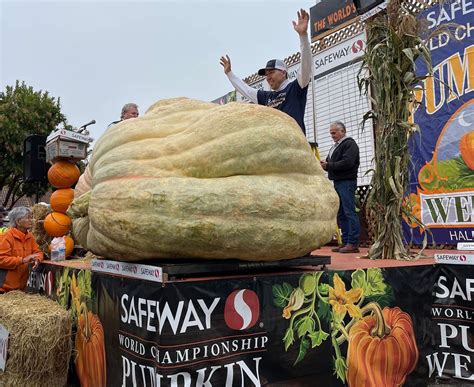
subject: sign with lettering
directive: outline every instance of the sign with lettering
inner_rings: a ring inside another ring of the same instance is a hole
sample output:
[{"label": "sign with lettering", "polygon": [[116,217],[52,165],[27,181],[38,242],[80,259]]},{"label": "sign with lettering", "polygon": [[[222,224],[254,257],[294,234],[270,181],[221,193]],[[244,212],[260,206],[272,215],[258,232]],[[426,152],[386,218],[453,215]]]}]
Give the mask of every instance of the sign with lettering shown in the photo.
[{"label": "sign with lettering", "polygon": [[473,342],[474,332],[474,312],[472,305],[474,294],[474,272],[464,267],[460,268],[456,266],[447,265],[438,270],[435,279],[433,302],[431,306],[431,319],[432,323],[431,330],[431,350],[425,353],[425,360],[428,366],[428,375],[433,384],[472,384],[474,380],[474,346]]},{"label": "sign with lettering", "polygon": [[459,250],[463,250],[474,251],[474,242],[459,242],[457,245],[457,249]]},{"label": "sign with lettering", "polygon": [[[426,225],[431,232],[426,235],[436,243],[455,245],[460,242],[474,242],[474,56],[474,2],[462,0],[458,2],[449,2],[431,7],[420,16],[432,30],[440,25],[447,23],[455,23],[453,36],[444,33],[430,40],[429,45],[431,53],[434,76],[425,79],[416,92],[416,99],[422,103],[413,113],[414,121],[420,128],[421,133],[412,137],[411,150],[413,165],[411,173],[409,194],[406,199],[407,206],[414,217]],[[404,224],[405,236],[409,240],[414,236],[414,243],[421,243],[423,236],[418,223],[414,220]],[[418,75],[427,74],[426,66],[420,61],[417,65]]]},{"label": "sign with lettering", "polygon": [[363,55],[366,44],[366,38],[365,31],[339,44],[334,45],[327,49],[319,52],[313,57],[313,64],[314,62],[313,73],[316,79],[317,79],[337,70],[339,68],[349,62],[354,62]]},{"label": "sign with lettering", "polygon": [[91,271],[106,273],[128,277],[143,279],[156,282],[163,282],[163,271],[161,267],[149,265],[126,262],[115,261],[111,260],[93,259],[91,262]]},{"label": "sign with lettering", "polygon": [[4,326],[0,324],[0,369],[1,371],[5,371],[5,366],[7,358],[8,350],[8,344],[9,332]]},{"label": "sign with lettering", "polygon": [[[161,284],[95,272],[93,278],[93,293],[98,301],[96,319],[101,321],[105,338],[107,386],[227,386],[311,385],[315,379],[331,386],[357,385],[358,378],[373,377],[383,385],[428,385],[432,383],[468,382],[474,380],[474,370],[472,334],[474,316],[471,305],[474,294],[474,267],[445,264],[341,271],[301,272],[263,276],[170,282]],[[391,351],[381,351],[379,346],[389,342]]]},{"label": "sign with lettering", "polygon": [[436,263],[467,265],[474,265],[474,254],[456,254],[452,253],[454,254],[436,254],[434,255],[435,261]]},{"label": "sign with lettering", "polygon": [[358,15],[355,4],[352,0],[324,0],[310,8],[311,37],[313,41],[317,39],[321,35],[329,31],[334,32],[340,26],[349,22]]}]

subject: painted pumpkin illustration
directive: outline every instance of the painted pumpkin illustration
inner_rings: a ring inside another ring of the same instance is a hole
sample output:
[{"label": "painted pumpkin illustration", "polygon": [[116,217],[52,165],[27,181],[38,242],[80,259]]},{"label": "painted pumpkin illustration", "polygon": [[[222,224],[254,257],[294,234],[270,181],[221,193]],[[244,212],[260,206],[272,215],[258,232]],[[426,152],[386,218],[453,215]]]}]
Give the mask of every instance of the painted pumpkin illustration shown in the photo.
[{"label": "painted pumpkin illustration", "polygon": [[[406,209],[406,210],[411,212],[414,217],[419,220],[421,220],[421,210],[420,199],[418,195],[414,193],[412,193],[407,197],[405,199],[403,205]],[[419,226],[414,220],[409,220],[407,216],[404,214],[402,214],[403,219],[411,228],[415,228]]]},{"label": "painted pumpkin illustration", "polygon": [[384,308],[383,312],[377,304],[372,303],[372,309],[375,313],[360,320],[350,329],[347,362],[347,382],[350,387],[360,387],[379,386],[390,387],[403,385],[407,375],[413,371],[418,361],[419,354],[415,339],[412,321],[409,315],[398,308]]},{"label": "painted pumpkin illustration", "polygon": [[423,190],[428,190],[433,188],[436,187],[438,182],[437,173],[436,169],[434,165],[430,163],[426,163],[420,170],[418,175],[418,179],[419,183]]},{"label": "painted pumpkin illustration", "polygon": [[462,158],[468,167],[472,170],[474,170],[474,131],[472,131],[467,133],[461,138],[459,146],[461,155]]},{"label": "painted pumpkin illustration", "polygon": [[98,317],[83,307],[81,310],[81,314],[78,320],[78,327],[76,337],[76,349],[77,353],[76,364],[76,370],[82,387],[101,387],[106,385],[106,361],[105,352],[104,333],[102,325]]}]

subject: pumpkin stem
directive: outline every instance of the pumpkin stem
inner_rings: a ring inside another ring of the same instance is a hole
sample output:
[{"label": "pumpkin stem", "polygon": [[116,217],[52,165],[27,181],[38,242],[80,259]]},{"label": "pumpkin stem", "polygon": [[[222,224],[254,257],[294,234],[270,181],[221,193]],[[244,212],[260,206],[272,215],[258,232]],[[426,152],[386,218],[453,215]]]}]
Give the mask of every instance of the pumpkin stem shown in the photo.
[{"label": "pumpkin stem", "polygon": [[381,307],[375,302],[371,302],[363,307],[361,310],[362,315],[368,314],[366,313],[371,312],[375,315],[376,320],[374,328],[370,331],[372,337],[377,336],[382,338],[390,333],[390,327],[386,324]]}]

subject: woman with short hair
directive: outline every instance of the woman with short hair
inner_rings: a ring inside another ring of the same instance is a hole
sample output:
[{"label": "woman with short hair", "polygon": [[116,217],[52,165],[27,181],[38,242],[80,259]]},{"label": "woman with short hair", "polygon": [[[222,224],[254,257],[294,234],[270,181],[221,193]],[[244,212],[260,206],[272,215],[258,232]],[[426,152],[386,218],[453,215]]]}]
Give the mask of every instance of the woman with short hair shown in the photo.
[{"label": "woman with short hair", "polygon": [[33,221],[31,210],[26,207],[16,207],[9,212],[9,228],[4,233],[0,234],[0,293],[4,293],[12,290],[18,289],[23,290],[26,286],[28,278],[29,268],[29,264],[34,264],[33,268],[36,268],[43,259],[43,254],[30,231]]}]

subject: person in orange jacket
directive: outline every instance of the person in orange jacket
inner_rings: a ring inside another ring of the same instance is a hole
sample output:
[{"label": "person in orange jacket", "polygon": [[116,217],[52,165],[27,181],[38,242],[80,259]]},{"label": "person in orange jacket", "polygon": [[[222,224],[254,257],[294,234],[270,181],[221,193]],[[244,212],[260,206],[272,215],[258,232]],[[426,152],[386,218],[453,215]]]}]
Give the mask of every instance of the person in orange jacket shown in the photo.
[{"label": "person in orange jacket", "polygon": [[34,264],[33,269],[35,269],[43,259],[43,254],[30,231],[33,221],[31,210],[26,207],[17,207],[9,212],[9,228],[4,233],[0,234],[0,293],[4,293],[13,290],[18,289],[22,290],[26,287],[29,271],[29,264]]}]

